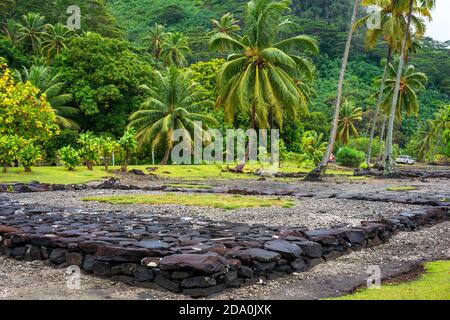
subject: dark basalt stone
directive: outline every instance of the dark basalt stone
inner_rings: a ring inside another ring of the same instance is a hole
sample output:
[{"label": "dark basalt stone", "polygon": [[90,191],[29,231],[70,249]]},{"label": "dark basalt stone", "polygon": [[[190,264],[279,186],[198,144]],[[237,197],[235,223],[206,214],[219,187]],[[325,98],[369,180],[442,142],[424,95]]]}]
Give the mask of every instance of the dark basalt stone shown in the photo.
[{"label": "dark basalt stone", "polygon": [[246,249],[245,251],[250,257],[253,261],[254,260],[261,262],[268,262],[275,261],[281,258],[281,255],[275,252],[256,248]]},{"label": "dark basalt stone", "polygon": [[176,254],[164,257],[160,262],[160,266],[161,270],[171,270],[184,269],[193,270],[209,274],[216,273],[224,270],[226,266],[226,260],[222,257],[216,254],[212,253],[206,254]]},{"label": "dark basalt stone", "polygon": [[211,296],[211,295],[219,293],[225,290],[226,288],[224,284],[220,284],[215,286],[204,288],[184,289],[182,293],[193,298],[198,298]]},{"label": "dark basalt stone", "polygon": [[66,263],[70,266],[75,266],[82,267],[84,258],[82,254],[73,252],[68,252],[70,253],[66,253],[65,259]]},{"label": "dark basalt stone", "polygon": [[55,249],[53,250],[52,250],[49,258],[50,260],[51,261],[57,264],[65,263],[66,259],[67,250],[63,249]]},{"label": "dark basalt stone", "polygon": [[304,260],[302,259],[298,259],[290,263],[291,266],[294,271],[298,272],[305,271],[305,270],[307,266]]},{"label": "dark basalt stone", "polygon": [[93,264],[92,269],[93,273],[98,276],[104,277],[111,276],[111,266],[108,262],[100,261],[95,261]]},{"label": "dark basalt stone", "polygon": [[265,249],[275,252],[279,253],[283,258],[294,259],[300,257],[302,253],[302,249],[297,245],[284,240],[275,240],[273,241],[267,242],[264,246]]},{"label": "dark basalt stone", "polygon": [[168,290],[172,292],[178,293],[181,292],[181,286],[179,281],[177,281],[171,280],[158,274],[155,278],[155,283],[161,287]]},{"label": "dark basalt stone", "polygon": [[140,241],[136,243],[134,243],[134,246],[136,246],[148,249],[157,250],[167,249],[171,247],[171,245],[165,242],[158,240],[143,240],[145,241]]},{"label": "dark basalt stone", "polygon": [[182,279],[181,286],[183,288],[202,288],[209,287],[217,285],[217,283],[215,279],[209,277],[205,277],[199,276],[197,277],[188,278],[183,280]]},{"label": "dark basalt stone", "polygon": [[310,241],[306,241],[302,242],[296,242],[296,243],[302,250],[304,255],[309,258],[317,258],[321,257],[323,252],[322,247],[319,243]]},{"label": "dark basalt stone", "polygon": [[155,277],[153,270],[146,268],[142,266],[136,265],[133,270],[133,274],[135,279],[137,282],[141,282],[150,281],[154,279]]},{"label": "dark basalt stone", "polygon": [[[365,221],[358,227],[307,231],[303,228],[272,227],[261,225],[250,226],[225,222],[216,222],[200,217],[187,219],[149,214],[135,215],[124,212],[95,212],[73,208],[47,208],[33,205],[23,206],[0,197],[0,254],[28,260],[44,260],[45,265],[62,268],[72,265],[82,266],[84,270],[105,277],[111,277],[118,281],[139,283],[153,281],[165,288],[175,292],[181,292],[196,297],[212,294],[221,289],[255,283],[262,277],[273,279],[289,273],[305,271],[326,260],[330,260],[353,251],[382,244],[387,241],[400,230],[411,230],[450,219],[449,209],[442,203],[433,207],[406,211],[381,221]],[[382,202],[383,196],[356,195],[355,198],[375,198]],[[391,201],[409,203],[410,199],[400,197]],[[413,200],[425,202],[430,200],[422,198]]]}]

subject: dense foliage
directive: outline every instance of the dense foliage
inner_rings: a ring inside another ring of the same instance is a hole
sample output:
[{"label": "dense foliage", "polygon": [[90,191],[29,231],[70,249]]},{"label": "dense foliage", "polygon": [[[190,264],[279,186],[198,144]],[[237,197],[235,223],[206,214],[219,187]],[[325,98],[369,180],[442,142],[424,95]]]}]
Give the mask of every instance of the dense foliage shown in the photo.
[{"label": "dense foliage", "polygon": [[[7,167],[21,164],[28,168],[42,160],[53,165],[58,157],[71,170],[82,160],[89,167],[101,163],[107,170],[115,150],[125,171],[134,154],[142,160],[155,156],[165,164],[172,144],[167,137],[174,130],[183,126],[192,131],[192,120],[203,119],[223,131],[228,128],[281,128],[283,158],[317,165],[329,134],[338,79],[354,0],[337,0],[253,1],[253,10],[246,0],[154,0],[150,2],[138,0],[65,0],[49,1],[27,0],[1,2],[0,19],[0,57],[9,65],[1,64],[0,85],[0,131],[6,144],[25,139],[24,150],[1,162]],[[341,148],[342,158],[354,158],[348,163],[357,167],[360,154],[341,147],[347,146],[367,153],[370,135],[374,136],[372,160],[384,151],[385,125],[395,83],[398,48],[403,33],[385,28],[389,19],[406,20],[406,14],[390,18],[388,7],[381,35],[367,31],[363,23],[355,30],[344,85],[344,102],[339,123],[337,150]],[[448,106],[450,93],[450,51],[448,45],[429,38],[421,38],[408,57],[404,72],[393,137],[396,153],[401,149],[420,160],[434,162],[445,161],[449,154]],[[393,48],[380,115],[376,116],[377,97],[388,45]],[[81,7],[81,30],[71,30],[64,25],[71,14],[66,12],[70,4]],[[416,38],[421,35],[420,21],[416,20]],[[361,8],[359,18],[363,18],[367,13]],[[374,133],[370,131],[371,120],[375,125]],[[414,15],[425,12],[415,8]],[[267,9],[270,14],[265,16],[262,12]]]}]

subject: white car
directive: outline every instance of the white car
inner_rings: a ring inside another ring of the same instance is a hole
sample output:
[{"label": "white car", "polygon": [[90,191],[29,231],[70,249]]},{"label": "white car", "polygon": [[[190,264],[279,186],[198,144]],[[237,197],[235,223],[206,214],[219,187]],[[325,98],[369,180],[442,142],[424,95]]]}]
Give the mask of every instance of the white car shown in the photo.
[{"label": "white car", "polygon": [[411,165],[415,164],[415,160],[410,157],[410,156],[403,155],[401,156],[394,161],[399,164],[404,164]]}]

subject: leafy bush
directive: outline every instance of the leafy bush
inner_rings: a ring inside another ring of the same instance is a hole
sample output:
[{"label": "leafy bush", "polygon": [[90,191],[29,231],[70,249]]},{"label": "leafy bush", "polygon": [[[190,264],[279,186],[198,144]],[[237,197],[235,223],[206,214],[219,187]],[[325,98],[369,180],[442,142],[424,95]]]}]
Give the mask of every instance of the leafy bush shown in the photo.
[{"label": "leafy bush", "polygon": [[305,131],[302,137],[302,142],[301,144],[304,151],[303,159],[311,161],[315,165],[319,164],[327,147],[327,142],[323,142],[323,134],[319,134],[314,131]]},{"label": "leafy bush", "polygon": [[358,151],[358,150],[347,147],[341,147],[336,155],[336,161],[341,165],[352,167],[359,167],[361,163],[365,162],[365,156],[364,152]]},{"label": "leafy bush", "polygon": [[100,149],[99,138],[95,137],[89,132],[80,135],[77,141],[80,147],[79,151],[79,155],[86,166],[88,170],[93,170],[93,166],[98,162],[99,158]]},{"label": "leafy bush", "polygon": [[3,168],[3,173],[7,172],[8,168],[14,166],[19,159],[19,150],[22,140],[16,135],[0,135],[0,163]]},{"label": "leafy bush", "polygon": [[109,162],[112,157],[113,152],[117,150],[119,146],[117,141],[110,137],[100,137],[98,141],[99,145],[99,148],[102,159],[101,159],[106,171],[108,170],[108,168]]},{"label": "leafy bush", "polygon": [[365,162],[364,162],[360,164],[359,168],[365,170],[369,169],[369,165]]},{"label": "leafy bush", "polygon": [[25,146],[20,149],[19,154],[19,159],[26,172],[31,172],[31,167],[35,165],[37,162],[43,159],[43,154],[42,149],[31,142],[27,142]]},{"label": "leafy bush", "polygon": [[126,172],[127,171],[127,167],[131,158],[132,153],[136,151],[137,147],[138,144],[136,139],[135,134],[136,131],[132,128],[128,128],[124,133],[124,134],[118,142],[120,146],[122,154],[122,163],[121,168],[122,172]]},{"label": "leafy bush", "polygon": [[74,149],[74,148],[70,146],[66,146],[66,147],[61,148],[58,153],[59,153],[59,157],[61,162],[69,171],[73,171],[75,168],[80,162],[80,157],[78,151]]}]

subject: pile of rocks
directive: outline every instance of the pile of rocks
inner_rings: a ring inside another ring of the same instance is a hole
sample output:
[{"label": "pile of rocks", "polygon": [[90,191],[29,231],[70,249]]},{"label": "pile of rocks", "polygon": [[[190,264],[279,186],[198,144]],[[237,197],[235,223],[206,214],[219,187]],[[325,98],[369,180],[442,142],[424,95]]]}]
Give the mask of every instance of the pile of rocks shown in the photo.
[{"label": "pile of rocks", "polygon": [[386,178],[395,179],[418,178],[441,178],[450,179],[450,170],[434,170],[430,171],[422,170],[410,170],[396,171],[389,174],[384,174],[383,170],[371,169],[354,169],[354,176],[372,176]]},{"label": "pile of rocks", "polygon": [[5,192],[24,193],[39,192],[60,191],[64,191],[83,190],[89,188],[85,185],[74,185],[53,184],[41,183],[36,181],[32,181],[34,182],[24,183],[0,184],[0,192],[7,193]]},{"label": "pile of rocks", "polygon": [[375,246],[384,243],[397,232],[403,230],[413,230],[421,226],[437,223],[450,218],[448,207],[436,207],[404,212],[383,221],[371,222],[362,222],[361,226],[341,229],[309,230],[302,228],[274,227],[216,222],[202,218],[174,218],[147,214],[138,216],[122,212],[94,212],[77,209],[63,209],[31,207],[12,202],[6,198],[0,198],[0,254],[26,260],[45,260],[46,264],[59,268],[75,265],[90,273],[103,277],[110,277],[114,280],[132,283],[153,282],[168,290],[194,297],[208,296],[226,289],[256,282],[263,278],[272,279],[296,272],[305,271],[326,260],[334,259],[351,251]]}]

